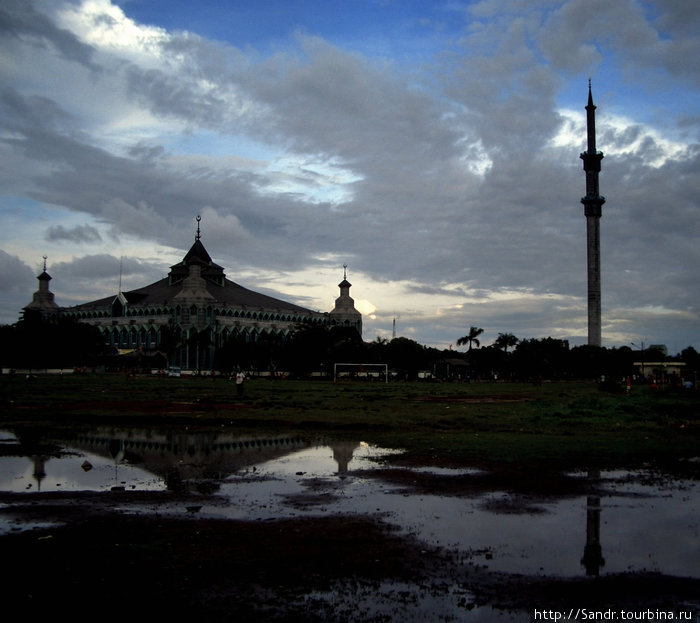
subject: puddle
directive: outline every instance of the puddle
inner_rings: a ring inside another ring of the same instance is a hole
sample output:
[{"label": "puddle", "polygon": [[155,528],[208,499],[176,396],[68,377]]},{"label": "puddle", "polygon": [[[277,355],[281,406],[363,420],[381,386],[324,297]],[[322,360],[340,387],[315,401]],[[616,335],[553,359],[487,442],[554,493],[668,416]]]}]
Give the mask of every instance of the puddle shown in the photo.
[{"label": "puddle", "polygon": [[[108,456],[72,447],[65,447],[56,455],[40,452],[27,456],[0,456],[0,491],[10,492],[55,491],[105,491],[118,487],[148,491],[165,490],[165,483],[145,469],[124,461],[123,444],[117,444],[108,449]],[[15,446],[19,452],[23,451],[15,435],[0,431],[0,442],[6,451]]]},{"label": "puddle", "polygon": [[[168,491],[210,493],[193,507],[180,504],[149,506],[126,502],[118,507],[124,513],[194,514],[203,517],[264,521],[340,514],[373,516],[430,545],[447,548],[462,562],[492,572],[569,578],[642,571],[681,577],[700,578],[700,496],[696,482],[637,471],[585,472],[566,475],[573,488],[545,493],[522,492],[504,486],[468,487],[446,495],[411,486],[411,477],[427,476],[443,481],[457,478],[464,484],[485,474],[477,469],[388,468],[379,461],[399,452],[358,441],[313,440],[302,436],[241,437],[230,434],[188,435],[165,435],[152,431],[103,429],[87,435],[52,441],[53,450],[47,453],[16,438],[12,433],[0,431],[0,491],[26,494],[28,499],[39,491]],[[390,613],[396,594],[409,591],[395,582],[373,588],[371,602],[363,605],[369,616],[382,617]],[[327,593],[313,593],[303,597],[312,607],[332,607],[346,589],[340,586]],[[441,607],[452,613],[463,607],[464,592],[440,589]],[[428,615],[438,608],[429,591],[413,587],[410,596]],[[488,608],[481,606],[459,619],[466,621],[490,620]],[[16,531],[21,528],[1,512],[0,532]],[[525,621],[519,614],[498,614],[500,620]]]}]

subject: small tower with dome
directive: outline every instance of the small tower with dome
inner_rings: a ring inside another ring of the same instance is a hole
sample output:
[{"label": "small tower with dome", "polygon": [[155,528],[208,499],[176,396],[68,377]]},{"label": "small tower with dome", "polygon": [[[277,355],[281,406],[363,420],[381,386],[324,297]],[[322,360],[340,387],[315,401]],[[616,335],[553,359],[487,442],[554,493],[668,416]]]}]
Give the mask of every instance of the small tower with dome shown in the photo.
[{"label": "small tower with dome", "polygon": [[32,301],[28,305],[23,308],[23,319],[28,320],[33,319],[50,320],[57,319],[59,308],[54,299],[54,295],[49,288],[49,283],[52,278],[47,272],[47,265],[46,267],[47,256],[43,255],[43,271],[37,277],[39,284],[38,290],[34,292]]},{"label": "small tower with dome", "polygon": [[349,293],[351,285],[347,279],[347,264],[344,264],[344,278],[338,286],[340,289],[340,295],[335,301],[335,306],[333,310],[329,312],[330,322],[331,326],[355,328],[360,336],[362,335],[362,314],[355,308],[353,299]]}]

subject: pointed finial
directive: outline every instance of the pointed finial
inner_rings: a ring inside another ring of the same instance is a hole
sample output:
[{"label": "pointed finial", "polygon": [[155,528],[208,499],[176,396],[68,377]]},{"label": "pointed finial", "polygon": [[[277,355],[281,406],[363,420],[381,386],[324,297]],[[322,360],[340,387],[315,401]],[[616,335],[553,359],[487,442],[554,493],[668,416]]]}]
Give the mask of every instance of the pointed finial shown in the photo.
[{"label": "pointed finial", "polygon": [[200,227],[201,215],[197,215],[196,219],[197,223],[197,227],[196,240],[199,240],[201,236]]},{"label": "pointed finial", "polygon": [[47,255],[43,255],[43,271],[46,272],[47,266]]},{"label": "pointed finial", "polygon": [[586,109],[589,110],[595,110],[596,107],[593,102],[591,83],[591,78],[588,79],[589,85],[588,101],[587,104]]},{"label": "pointed finial", "polygon": [[347,277],[347,265],[346,262],[343,266],[344,270],[344,278],[346,281]]}]

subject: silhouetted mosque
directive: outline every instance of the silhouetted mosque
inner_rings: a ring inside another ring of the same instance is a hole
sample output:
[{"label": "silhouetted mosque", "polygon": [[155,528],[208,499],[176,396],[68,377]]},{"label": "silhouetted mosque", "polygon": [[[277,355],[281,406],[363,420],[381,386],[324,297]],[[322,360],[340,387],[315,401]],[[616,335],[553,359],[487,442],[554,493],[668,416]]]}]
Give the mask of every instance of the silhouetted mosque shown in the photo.
[{"label": "silhouetted mosque", "polygon": [[24,319],[32,317],[52,321],[63,317],[98,327],[107,344],[118,349],[138,349],[143,351],[170,350],[170,364],[189,369],[211,369],[217,350],[233,339],[255,342],[266,334],[287,338],[300,325],[353,328],[362,336],[362,315],[355,309],[345,269],[335,307],[329,312],[316,311],[248,289],[228,279],[222,267],[214,262],[201,241],[200,220],[197,216],[197,228],[194,243],[181,261],[171,267],[167,277],[146,286],[125,292],[120,290],[110,296],[70,307],[58,307],[49,286],[51,278],[46,269],[46,257],[43,272],[38,276],[39,286],[32,300],[23,310]]}]

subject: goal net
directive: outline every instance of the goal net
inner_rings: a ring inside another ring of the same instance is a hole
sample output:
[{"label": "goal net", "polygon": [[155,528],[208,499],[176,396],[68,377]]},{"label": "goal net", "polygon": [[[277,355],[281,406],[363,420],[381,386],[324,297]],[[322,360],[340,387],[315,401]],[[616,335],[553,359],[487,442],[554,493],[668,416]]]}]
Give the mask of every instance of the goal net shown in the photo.
[{"label": "goal net", "polygon": [[388,365],[384,363],[334,363],[334,383],[340,380],[351,381],[379,381],[388,382]]}]

